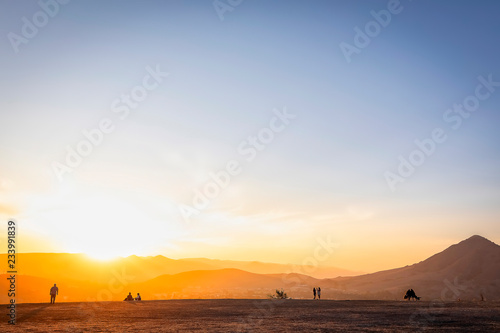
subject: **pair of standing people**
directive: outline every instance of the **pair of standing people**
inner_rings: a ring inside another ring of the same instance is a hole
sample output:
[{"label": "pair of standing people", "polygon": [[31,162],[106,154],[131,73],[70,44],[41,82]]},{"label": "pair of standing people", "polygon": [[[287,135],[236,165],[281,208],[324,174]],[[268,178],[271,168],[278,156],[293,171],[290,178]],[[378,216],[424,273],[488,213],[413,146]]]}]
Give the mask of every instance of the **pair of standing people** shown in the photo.
[{"label": "pair of standing people", "polygon": [[313,288],[313,293],[314,299],[316,299],[316,295],[319,300],[321,297],[321,289],[319,286],[316,290],[316,288]]}]

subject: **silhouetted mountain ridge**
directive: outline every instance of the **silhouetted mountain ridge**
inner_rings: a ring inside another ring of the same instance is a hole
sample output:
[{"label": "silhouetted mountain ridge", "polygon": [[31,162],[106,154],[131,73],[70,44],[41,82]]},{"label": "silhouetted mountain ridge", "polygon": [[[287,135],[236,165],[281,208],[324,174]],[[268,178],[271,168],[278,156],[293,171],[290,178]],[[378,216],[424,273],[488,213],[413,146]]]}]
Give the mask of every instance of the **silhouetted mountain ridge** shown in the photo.
[{"label": "silhouetted mountain ridge", "polygon": [[[276,267],[271,264],[249,262],[213,261],[209,259],[197,259],[175,260],[161,256],[151,257],[128,257],[109,263],[95,262],[81,255],[61,254],[57,255],[39,254],[21,256],[20,273],[33,276],[19,276],[19,290],[23,302],[46,301],[48,289],[54,281],[61,286],[61,300],[77,301],[93,299],[102,300],[122,300],[128,292],[140,292],[144,299],[195,298],[263,298],[282,287],[292,298],[311,298],[311,288],[321,286],[324,298],[337,299],[382,299],[401,300],[406,290],[411,288],[425,300],[454,301],[458,299],[469,300],[500,300],[500,246],[476,234],[414,265],[358,276],[321,279],[298,273],[260,274],[237,268],[217,268],[221,265],[242,265],[259,269]],[[8,283],[3,274],[0,286]],[[0,302],[5,301],[7,295],[0,295]],[[277,267],[287,268],[286,264]],[[202,269],[191,269],[198,266]]]},{"label": "silhouetted mountain ridge", "polygon": [[457,244],[451,246],[445,250],[437,254],[432,256],[424,261],[415,265],[415,271],[424,272],[443,272],[455,274],[464,274],[470,277],[481,274],[490,273],[498,273],[498,270],[495,270],[497,264],[500,264],[500,246],[492,242],[481,236],[475,235]]},{"label": "silhouetted mountain ridge", "polygon": [[333,279],[332,287],[344,290],[354,290],[359,293],[387,292],[395,295],[403,293],[407,289],[411,288],[429,299],[439,299],[445,289],[451,289],[450,284],[455,286],[454,298],[469,299],[480,299],[482,295],[491,299],[500,299],[500,246],[480,236],[475,235],[436,254],[423,261],[413,265],[395,269],[348,278]]},{"label": "silhouetted mountain ridge", "polygon": [[[57,253],[19,253],[16,258],[20,264],[19,272],[24,275],[37,276],[43,278],[61,280],[78,280],[96,283],[109,280],[117,274],[125,273],[134,277],[132,282],[146,281],[164,274],[174,274],[197,270],[216,270],[228,268],[235,268],[258,274],[276,274],[294,272],[298,273],[307,272],[319,278],[325,277],[350,276],[362,274],[334,267],[318,266],[318,267],[269,263],[254,261],[240,261],[199,258],[191,259],[172,259],[161,255],[144,257],[133,255],[108,261],[101,261],[95,260],[83,254]],[[7,262],[7,254],[0,254],[0,260]]]}]

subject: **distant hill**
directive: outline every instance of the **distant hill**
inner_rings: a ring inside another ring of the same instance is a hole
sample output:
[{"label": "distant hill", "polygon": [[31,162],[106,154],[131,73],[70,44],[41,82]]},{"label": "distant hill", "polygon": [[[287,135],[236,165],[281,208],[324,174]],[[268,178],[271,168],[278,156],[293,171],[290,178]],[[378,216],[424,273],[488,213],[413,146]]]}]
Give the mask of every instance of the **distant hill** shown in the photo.
[{"label": "distant hill", "polygon": [[[61,294],[57,301],[118,300],[122,300],[129,291],[151,290],[150,298],[155,298],[221,297],[221,290],[226,297],[243,297],[243,295],[261,298],[275,290],[264,284],[267,289],[259,288],[247,290],[246,279],[233,279],[223,276],[233,268],[243,268],[255,277],[260,277],[263,281],[267,281],[266,277],[257,274],[275,273],[276,284],[280,285],[280,274],[293,271],[317,273],[321,276],[331,273],[333,277],[343,274],[347,275],[350,271],[334,268],[275,264],[271,263],[230,261],[199,258],[175,260],[161,256],[147,257],[131,256],[110,261],[97,261],[83,254],[51,253],[21,253],[17,255],[18,281],[18,302],[46,302],[49,288],[56,282],[60,288]],[[195,280],[186,278],[200,273],[200,280],[207,280],[203,272],[210,275],[209,271],[219,271],[223,273],[214,273],[220,280],[220,284],[210,288],[193,287],[187,282]],[[162,286],[154,280],[169,275],[173,276],[181,274]],[[0,303],[8,302],[7,293],[0,294]],[[295,273],[290,275],[297,281],[298,277],[311,279],[313,278]],[[3,279],[0,283],[1,290],[6,290],[7,280]],[[227,288],[233,285],[233,281],[240,281],[241,287]],[[175,284],[171,286],[170,281],[184,280],[184,284]],[[0,261],[6,263],[6,254],[0,254]],[[150,284],[156,285],[157,289],[142,286]],[[223,286],[226,280],[229,286]],[[141,288],[132,288],[135,284]],[[151,281],[146,284],[141,282]]]},{"label": "distant hill", "polygon": [[481,295],[487,299],[500,299],[500,246],[480,236],[475,235],[419,263],[410,266],[349,278],[338,278],[329,281],[328,286],[340,292],[345,291],[357,294],[362,294],[367,298],[376,298],[399,299],[407,289],[412,288],[420,296],[428,300],[439,299],[449,300],[464,299],[481,299]]},{"label": "distant hill", "polygon": [[143,295],[147,295],[153,299],[184,298],[264,298],[268,295],[274,293],[275,289],[284,289],[288,292],[293,292],[294,297],[309,297],[312,292],[312,287],[320,284],[322,280],[295,273],[287,274],[258,274],[236,269],[223,269],[219,270],[197,271],[186,272],[173,275],[163,275],[145,282],[136,284],[132,284],[127,288],[135,290],[140,290]]},{"label": "distant hill", "polygon": [[320,279],[325,278],[332,278],[340,276],[355,276],[363,274],[363,272],[351,271],[340,268],[323,266],[299,265],[288,265],[271,263],[267,263],[256,261],[239,261],[223,260],[200,258],[192,258],[188,259],[182,259],[186,261],[205,264],[218,269],[229,268],[234,268],[258,274],[270,274],[291,273],[308,274],[313,277]]},{"label": "distant hill", "polygon": [[[311,275],[319,278],[330,277],[359,275],[359,273],[333,267],[320,267],[277,264],[271,263],[219,260],[200,258],[175,260],[160,255],[156,256],[140,257],[135,255],[106,262],[94,260],[83,254],[51,253],[17,253],[18,270],[20,274],[58,280],[79,280],[93,282],[100,282],[111,279],[117,274],[125,273],[132,278],[131,282],[139,282],[148,280],[164,274],[174,274],[197,270],[215,270],[227,268],[235,268],[258,274],[285,273],[302,273],[307,272]],[[7,262],[5,254],[0,254],[0,262]]]}]

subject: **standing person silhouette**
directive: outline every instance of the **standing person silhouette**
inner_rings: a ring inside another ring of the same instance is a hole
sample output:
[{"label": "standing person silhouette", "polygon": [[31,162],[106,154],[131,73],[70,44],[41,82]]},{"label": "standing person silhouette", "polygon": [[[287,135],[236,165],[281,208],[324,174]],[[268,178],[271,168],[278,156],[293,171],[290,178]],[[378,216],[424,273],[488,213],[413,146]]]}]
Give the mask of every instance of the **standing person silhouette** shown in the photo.
[{"label": "standing person silhouette", "polygon": [[317,292],[318,300],[319,300],[321,296],[321,288],[319,287],[317,288]]},{"label": "standing person silhouette", "polygon": [[312,299],[316,299],[316,288],[313,288],[313,294],[314,298]]},{"label": "standing person silhouette", "polygon": [[51,287],[50,292],[51,299],[50,303],[53,304],[55,303],[56,295],[58,295],[58,288],[55,283],[53,287]]}]

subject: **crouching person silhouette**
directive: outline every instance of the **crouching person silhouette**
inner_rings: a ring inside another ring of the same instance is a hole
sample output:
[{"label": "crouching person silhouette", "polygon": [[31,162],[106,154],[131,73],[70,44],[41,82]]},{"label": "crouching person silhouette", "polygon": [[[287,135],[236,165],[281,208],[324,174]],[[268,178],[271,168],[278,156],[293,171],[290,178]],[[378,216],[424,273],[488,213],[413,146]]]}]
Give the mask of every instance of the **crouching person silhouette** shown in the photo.
[{"label": "crouching person silhouette", "polygon": [[58,295],[58,288],[55,283],[54,285],[50,290],[50,294],[51,298],[50,303],[53,304],[55,303],[56,295]]}]

